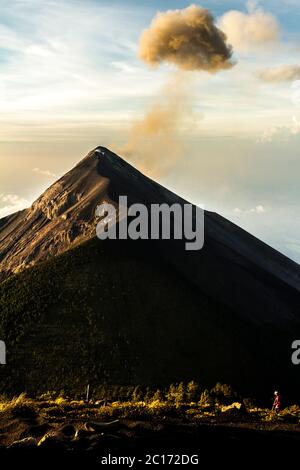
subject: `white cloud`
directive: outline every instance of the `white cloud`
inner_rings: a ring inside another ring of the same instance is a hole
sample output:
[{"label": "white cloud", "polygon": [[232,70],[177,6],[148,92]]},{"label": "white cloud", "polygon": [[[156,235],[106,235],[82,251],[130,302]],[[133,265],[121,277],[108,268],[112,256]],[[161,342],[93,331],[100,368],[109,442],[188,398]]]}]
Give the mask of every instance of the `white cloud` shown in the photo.
[{"label": "white cloud", "polygon": [[267,211],[265,207],[261,204],[254,207],[255,208],[246,209],[242,209],[238,208],[238,207],[234,209],[234,213],[239,214],[262,214],[266,212]]},{"label": "white cloud", "polygon": [[22,198],[15,194],[0,194],[0,218],[2,218],[8,215],[21,210],[29,206],[30,205],[29,201],[23,198]]},{"label": "white cloud", "polygon": [[[38,0],[8,0],[0,2],[0,42],[1,46],[0,59],[0,141],[71,141],[100,139],[108,144],[114,142],[113,132],[121,140],[120,133],[126,133],[129,121],[138,117],[160,89],[168,72],[167,67],[154,71],[144,66],[136,57],[138,37],[155,8],[141,3],[135,7],[129,7],[130,2],[113,7],[110,3],[87,0],[54,0],[42,2]],[[196,114],[206,114],[199,127],[199,132],[206,134],[250,135],[255,138],[264,126],[264,122],[274,110],[280,120],[290,115],[290,109],[286,109],[288,101],[283,90],[271,86],[266,94],[254,73],[259,69],[258,54],[254,57],[249,55],[232,70],[217,77],[196,76],[198,83],[194,104]],[[272,56],[263,58],[262,68]],[[252,6],[246,16],[257,10]],[[38,161],[29,168],[39,165]],[[277,124],[276,117],[271,121]],[[287,59],[283,55],[282,63]]]},{"label": "white cloud", "polygon": [[124,61],[114,61],[110,64],[116,69],[124,73],[128,73],[132,74],[138,72],[138,67],[132,65],[128,62]]},{"label": "white cloud", "polygon": [[262,136],[258,139],[257,143],[266,143],[271,142],[276,139],[287,140],[291,139],[294,136],[300,134],[300,121],[294,115],[290,124],[278,126],[274,126],[267,129],[263,132]]},{"label": "white cloud", "polygon": [[[133,96],[137,97],[151,94],[160,78],[159,73],[150,84],[145,78],[145,69],[136,58],[136,35],[142,28],[139,15],[141,9],[137,8],[130,10],[128,6],[111,6],[91,1],[52,0],[45,2],[31,0],[18,2],[14,0],[15,8],[9,2],[0,2],[0,57],[4,56],[6,60],[0,61],[0,116],[20,118],[27,122],[38,113],[42,113],[50,118],[63,117],[71,114],[75,117],[81,115],[83,111],[97,122],[99,114],[105,119],[108,100],[126,99]],[[133,70],[135,75],[132,83]]]},{"label": "white cloud", "polygon": [[300,65],[293,64],[295,65],[285,65],[277,67],[271,68],[261,71],[257,76],[264,81],[272,83],[284,82],[288,81],[292,81],[300,79]]},{"label": "white cloud", "polygon": [[227,36],[229,43],[233,46],[236,51],[246,52],[252,49],[256,49],[275,42],[279,39],[280,31],[279,25],[274,15],[257,7],[255,3],[248,3],[248,12],[244,13],[236,10],[232,10],[224,14],[219,21],[219,26]]},{"label": "white cloud", "polygon": [[52,177],[54,177],[57,175],[53,173],[48,170],[43,170],[39,168],[38,169],[37,167],[32,169],[32,172],[37,173],[41,175]]}]

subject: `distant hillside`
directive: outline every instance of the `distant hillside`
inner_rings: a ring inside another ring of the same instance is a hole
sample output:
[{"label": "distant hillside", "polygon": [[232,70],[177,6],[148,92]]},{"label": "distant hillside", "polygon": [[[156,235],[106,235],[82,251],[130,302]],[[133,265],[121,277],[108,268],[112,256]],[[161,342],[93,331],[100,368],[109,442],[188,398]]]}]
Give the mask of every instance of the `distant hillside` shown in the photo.
[{"label": "distant hillside", "polygon": [[241,319],[231,310],[207,296],[162,260],[156,243],[108,240],[104,242],[94,239],[60,256],[14,276],[0,285],[0,337],[7,342],[7,365],[1,367],[1,392],[17,393],[24,390],[34,393],[49,390],[63,390],[74,393],[81,393],[88,382],[95,388],[101,383],[165,385],[173,381],[195,378],[205,385],[212,385],[217,381],[230,383],[246,394],[267,393],[275,387],[293,388],[300,383],[298,369],[290,364],[290,344],[296,333],[281,331],[275,327],[261,328],[253,322]]}]

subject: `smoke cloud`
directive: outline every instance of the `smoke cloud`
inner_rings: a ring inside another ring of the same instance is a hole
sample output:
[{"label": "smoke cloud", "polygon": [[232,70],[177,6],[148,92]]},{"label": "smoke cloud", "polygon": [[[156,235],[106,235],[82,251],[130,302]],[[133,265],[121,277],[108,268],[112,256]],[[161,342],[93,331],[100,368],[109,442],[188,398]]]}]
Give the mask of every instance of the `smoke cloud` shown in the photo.
[{"label": "smoke cloud", "polygon": [[172,77],[153,102],[142,118],[133,122],[130,129],[127,143],[118,151],[134,164],[136,164],[140,170],[152,176],[161,176],[168,172],[175,162],[180,158],[184,151],[183,135],[184,131],[190,124],[192,113],[191,98],[192,100],[192,88],[191,77],[189,77],[178,74]]},{"label": "smoke cloud", "polygon": [[300,79],[300,65],[283,65],[283,66],[267,69],[259,73],[258,77],[264,81],[272,83],[285,82],[292,81]]},{"label": "smoke cloud", "polygon": [[214,23],[214,18],[208,10],[195,5],[193,5],[181,10],[171,10],[164,13],[158,13],[153,20],[149,28],[143,32],[140,40],[139,51],[139,57],[149,65],[156,66],[164,62],[170,63],[182,70],[199,70],[213,73],[223,69],[227,69],[233,66],[231,59],[232,53],[232,49],[226,42],[226,36]]},{"label": "smoke cloud", "polygon": [[171,78],[142,118],[132,123],[127,143],[118,151],[124,156],[138,166],[139,169],[152,176],[164,175],[184,153],[184,133],[191,122],[193,94],[192,77],[191,71],[202,71],[213,73],[233,67],[231,46],[227,44],[225,34],[215,26],[213,17],[208,10],[195,5],[179,10],[171,10],[164,13],[158,13],[153,20],[149,28],[142,33],[139,46],[139,57],[150,66],[157,66],[163,63],[174,64],[177,70],[171,73]]}]

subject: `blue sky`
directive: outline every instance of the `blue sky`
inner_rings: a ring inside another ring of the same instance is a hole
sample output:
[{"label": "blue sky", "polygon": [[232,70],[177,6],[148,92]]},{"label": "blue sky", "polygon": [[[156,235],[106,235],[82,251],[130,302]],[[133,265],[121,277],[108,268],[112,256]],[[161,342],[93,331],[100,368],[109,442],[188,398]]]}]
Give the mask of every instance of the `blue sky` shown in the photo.
[{"label": "blue sky", "polygon": [[[167,64],[153,70],[137,58],[139,36],[148,26],[157,11],[187,7],[191,2],[164,1],[38,0],[0,0],[0,217],[27,205],[44,189],[79,160],[95,145],[105,145],[117,149],[126,142],[133,121],[142,117],[152,103],[158,98],[174,69]],[[300,191],[297,177],[299,173],[300,113],[300,35],[299,31],[300,3],[296,0],[250,2],[209,0],[199,4],[211,10],[219,27],[225,28],[233,47],[236,66],[219,74],[195,73],[192,78],[191,111],[180,120],[179,133],[184,151],[169,167],[167,171],[154,177],[194,202],[221,213],[300,262]],[[267,17],[272,22],[273,34],[265,39],[262,28]],[[261,31],[255,16],[259,10],[264,13]],[[250,25],[251,34],[245,36],[241,30],[243,24]],[[236,10],[244,14],[237,21],[231,10]]]}]

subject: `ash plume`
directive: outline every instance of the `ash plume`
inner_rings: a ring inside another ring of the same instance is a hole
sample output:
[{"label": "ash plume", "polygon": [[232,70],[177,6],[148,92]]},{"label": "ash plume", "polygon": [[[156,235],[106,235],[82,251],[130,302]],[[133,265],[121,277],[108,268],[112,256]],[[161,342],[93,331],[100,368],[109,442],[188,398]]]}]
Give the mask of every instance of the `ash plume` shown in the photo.
[{"label": "ash plume", "polygon": [[148,64],[155,66],[164,62],[168,62],[183,70],[197,70],[211,72],[213,73],[223,69],[227,69],[233,67],[232,56],[232,49],[226,42],[226,36],[214,23],[214,18],[208,10],[195,5],[193,5],[181,10],[170,10],[164,13],[158,13],[153,20],[149,28],[144,31],[140,39],[139,52],[139,57]]},{"label": "ash plume", "polygon": [[192,99],[192,85],[191,78],[181,74],[177,74],[172,76],[155,99],[152,104],[142,117],[134,121],[131,125],[127,142],[119,151],[123,155],[132,162],[137,164],[140,170],[152,176],[157,176],[165,174],[181,156],[184,150],[183,133],[191,118],[192,114],[191,97]]},{"label": "ash plume", "polygon": [[152,176],[164,175],[184,153],[184,134],[186,126],[192,115],[193,88],[191,85],[192,71],[215,73],[233,67],[231,46],[227,44],[225,35],[214,23],[214,18],[208,10],[195,5],[179,10],[170,10],[156,15],[149,28],[142,33],[139,45],[139,58],[152,67],[164,63],[171,63],[176,67],[166,85],[141,119],[134,121],[130,129],[127,143],[118,150],[124,157],[133,162],[143,171]]}]

